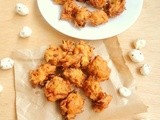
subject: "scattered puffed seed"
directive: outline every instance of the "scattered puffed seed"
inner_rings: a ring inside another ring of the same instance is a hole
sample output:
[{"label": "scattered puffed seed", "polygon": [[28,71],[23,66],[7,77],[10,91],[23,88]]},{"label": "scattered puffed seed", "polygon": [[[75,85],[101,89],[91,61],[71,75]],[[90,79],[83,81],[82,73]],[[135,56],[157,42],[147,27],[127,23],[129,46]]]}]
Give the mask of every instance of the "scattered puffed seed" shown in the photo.
[{"label": "scattered puffed seed", "polygon": [[139,50],[145,47],[146,43],[146,40],[142,39],[138,39],[134,42],[134,46],[136,50],[137,48]]},{"label": "scattered puffed seed", "polygon": [[25,38],[30,37],[32,35],[32,31],[31,28],[27,27],[29,26],[24,26],[20,32],[19,36],[20,34],[20,37]]},{"label": "scattered puffed seed", "polygon": [[16,12],[20,15],[24,16],[28,14],[29,14],[29,10],[27,6],[21,3],[17,3],[16,6]]},{"label": "scattered puffed seed", "polygon": [[140,69],[141,74],[145,76],[149,75],[150,71],[150,66],[148,64],[144,64]]},{"label": "scattered puffed seed", "polygon": [[5,70],[10,69],[13,67],[14,63],[14,62],[11,58],[7,57],[2,59],[1,58],[0,65],[1,69]]},{"label": "scattered puffed seed", "polygon": [[134,49],[130,51],[129,54],[130,59],[134,62],[140,62],[144,61],[144,57],[143,53],[139,50]]},{"label": "scattered puffed seed", "polygon": [[121,87],[120,89],[119,87],[119,92],[121,96],[125,97],[129,97],[131,95],[131,91],[127,88],[125,87]]}]

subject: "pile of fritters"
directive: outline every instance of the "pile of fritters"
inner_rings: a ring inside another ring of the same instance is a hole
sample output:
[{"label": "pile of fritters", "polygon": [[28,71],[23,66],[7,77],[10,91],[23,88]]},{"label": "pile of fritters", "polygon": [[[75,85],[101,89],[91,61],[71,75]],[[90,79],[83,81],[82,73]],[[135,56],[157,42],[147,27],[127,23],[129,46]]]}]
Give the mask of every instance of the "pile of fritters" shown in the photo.
[{"label": "pile of fritters", "polygon": [[[76,27],[84,27],[86,23],[87,23],[93,26],[101,25],[102,24],[108,22],[108,19],[114,17],[118,16],[120,14],[124,11],[125,7],[125,0],[54,0],[55,3],[58,4],[62,5],[61,19],[66,20],[73,22]],[[81,6],[78,5],[76,1],[81,2],[83,2],[91,6],[96,9],[93,11],[92,11],[85,7]]]},{"label": "pile of fritters", "polygon": [[77,91],[76,89],[81,89],[87,97],[91,99],[92,103],[93,110],[97,112],[99,112],[107,108],[112,98],[112,96],[102,91],[100,84],[101,81],[109,80],[109,76],[111,71],[109,67],[107,66],[107,62],[101,57],[99,55],[95,56],[94,57],[93,52],[94,48],[90,46],[83,41],[76,42],[70,41],[62,41],[62,44],[58,46],[53,45],[46,49],[44,56],[45,62],[43,63],[35,70],[30,71],[29,75],[30,81],[33,87],[39,87],[44,89],[44,93],[48,101],[55,102],[55,101],[59,101],[58,103],[60,107],[61,111],[61,114],[65,116],[65,119],[69,120],[74,118],[77,114],[82,112],[85,100],[84,99]]}]

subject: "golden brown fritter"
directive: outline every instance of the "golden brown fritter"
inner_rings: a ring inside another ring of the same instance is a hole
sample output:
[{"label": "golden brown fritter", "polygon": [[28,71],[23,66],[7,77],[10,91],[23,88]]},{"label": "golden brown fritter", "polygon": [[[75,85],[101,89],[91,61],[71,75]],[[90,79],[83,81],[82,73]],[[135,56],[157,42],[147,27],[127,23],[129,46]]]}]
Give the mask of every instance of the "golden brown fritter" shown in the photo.
[{"label": "golden brown fritter", "polygon": [[54,73],[56,70],[56,66],[54,66],[48,63],[47,63],[40,65],[36,70],[32,70],[29,75],[29,78],[31,83],[33,87],[37,87],[38,86],[43,87],[48,79],[48,76],[52,74],[54,74]]},{"label": "golden brown fritter", "polygon": [[125,2],[127,1],[123,0],[108,0],[108,1],[105,7],[104,6],[104,10],[108,15],[110,17],[115,17],[122,13],[125,9]]},{"label": "golden brown fritter", "polygon": [[91,5],[96,8],[102,8],[106,5],[107,1],[108,0],[88,0]]},{"label": "golden brown fritter", "polygon": [[106,61],[101,58],[103,57],[100,57],[99,55],[97,56],[89,63],[88,67],[88,71],[91,75],[95,76],[97,81],[101,81],[108,80],[110,75],[111,70],[110,69],[107,65],[107,62]]},{"label": "golden brown fritter", "polygon": [[70,40],[63,40],[62,43],[61,47],[63,51],[68,52],[73,52],[73,51],[75,47],[75,42],[74,42]]},{"label": "golden brown fritter", "polygon": [[61,66],[65,69],[69,67],[72,67],[79,68],[80,66],[81,55],[71,54],[66,54],[68,55],[64,56],[65,57],[61,59],[60,62]]},{"label": "golden brown fritter", "polygon": [[50,81],[47,82],[44,89],[45,95],[49,101],[55,102],[54,101],[66,98],[69,92],[71,92],[71,86],[69,82],[69,81],[63,79],[63,78],[57,76],[53,77]]},{"label": "golden brown fritter", "polygon": [[87,96],[94,101],[96,101],[101,93],[102,93],[102,89],[99,82],[95,80],[96,79],[92,76],[88,76],[90,77],[86,80],[85,81],[83,85],[83,89],[86,96]]},{"label": "golden brown fritter", "polygon": [[82,71],[81,69],[73,68],[69,68],[65,70],[63,74],[64,74],[65,78],[69,79],[71,83],[75,84],[77,87],[82,87],[83,83],[86,78],[86,76]]},{"label": "golden brown fritter", "polygon": [[62,115],[64,115],[66,118],[66,120],[70,120],[75,118],[75,116],[83,111],[84,104],[84,100],[81,95],[76,92],[74,92],[70,93],[67,97],[68,98],[66,98],[60,102],[60,107]]},{"label": "golden brown fritter", "polygon": [[70,1],[65,2],[63,6],[61,17],[61,19],[68,20],[73,20],[77,11],[79,8],[79,6],[77,5],[75,1],[71,1],[69,0]]},{"label": "golden brown fritter", "polygon": [[88,44],[83,41],[81,41],[77,43],[75,49],[74,50],[74,54],[77,54],[82,55],[80,63],[82,68],[86,68],[89,63],[91,58],[93,55],[93,47],[89,46]]},{"label": "golden brown fritter", "polygon": [[53,65],[58,65],[60,60],[66,55],[66,51],[65,53],[60,47],[57,47],[53,45],[49,47],[45,52],[44,57],[45,61],[51,63]]},{"label": "golden brown fritter", "polygon": [[91,11],[91,15],[89,19],[90,20],[90,24],[94,26],[100,25],[105,23],[108,22],[108,15],[102,10],[96,10],[92,12]]},{"label": "golden brown fritter", "polygon": [[87,21],[91,14],[91,12],[87,9],[88,8],[82,7],[78,9],[75,15],[74,22],[75,26],[80,27],[84,27]]},{"label": "golden brown fritter", "polygon": [[112,96],[108,95],[105,93],[101,93],[100,92],[99,97],[96,101],[93,101],[93,108],[95,112],[100,112],[104,110],[106,108],[107,108],[112,99]]},{"label": "golden brown fritter", "polygon": [[66,1],[74,1],[72,0],[55,0],[53,1],[57,4],[63,5]]}]

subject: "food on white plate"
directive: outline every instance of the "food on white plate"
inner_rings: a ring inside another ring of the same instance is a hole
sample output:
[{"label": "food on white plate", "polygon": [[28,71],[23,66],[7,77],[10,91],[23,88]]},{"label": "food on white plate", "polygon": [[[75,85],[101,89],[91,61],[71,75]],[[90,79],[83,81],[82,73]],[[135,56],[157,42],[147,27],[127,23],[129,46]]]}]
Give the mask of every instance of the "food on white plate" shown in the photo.
[{"label": "food on white plate", "polygon": [[0,68],[4,70],[6,70],[11,69],[14,65],[14,60],[8,57],[1,59],[0,64]]},{"label": "food on white plate", "polygon": [[140,69],[140,73],[145,76],[149,75],[151,70],[150,66],[148,64],[144,64]]},{"label": "food on white plate", "polygon": [[0,94],[3,90],[3,87],[0,83]]},{"label": "food on white plate", "polygon": [[136,50],[137,48],[139,50],[145,47],[146,43],[146,40],[142,39],[138,39],[134,42],[134,46]]},{"label": "food on white plate", "polygon": [[119,91],[120,95],[124,97],[128,97],[131,96],[131,92],[132,94],[131,90],[127,89],[129,88],[124,87],[120,87],[118,91]]},{"label": "food on white plate", "polygon": [[25,38],[30,37],[32,34],[32,29],[30,27],[26,26],[24,26],[21,30],[19,34],[21,36],[19,37]]},{"label": "food on white plate", "polygon": [[29,14],[29,10],[27,6],[22,3],[17,3],[16,6],[16,12],[20,15],[24,16]]},{"label": "food on white plate", "polygon": [[[125,9],[125,0],[54,0],[55,3],[61,5],[62,5],[61,20],[66,20],[72,22],[77,27],[84,27],[86,24],[87,23],[92,26],[97,26],[102,24],[107,23],[109,18],[115,17],[121,14]],[[89,5],[84,7],[85,6],[80,6],[78,2],[82,2],[87,4]],[[93,6],[91,7],[95,9],[94,10],[90,10],[90,8],[88,6]]]},{"label": "food on white plate", "polygon": [[129,54],[130,59],[134,62],[143,62],[144,61],[144,57],[143,53],[139,50],[134,49],[130,51]]}]

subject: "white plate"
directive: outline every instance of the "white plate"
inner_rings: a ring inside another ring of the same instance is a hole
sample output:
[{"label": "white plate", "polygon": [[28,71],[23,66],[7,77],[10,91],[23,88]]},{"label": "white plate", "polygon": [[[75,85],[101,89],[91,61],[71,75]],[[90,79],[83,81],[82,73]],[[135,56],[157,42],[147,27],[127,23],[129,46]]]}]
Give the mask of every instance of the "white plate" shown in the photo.
[{"label": "white plate", "polygon": [[120,15],[114,18],[110,19],[108,23],[101,25],[96,27],[86,26],[83,28],[78,28],[74,27],[72,23],[68,22],[69,21],[60,20],[61,6],[56,4],[54,4],[53,0],[37,0],[39,9],[42,15],[49,24],[54,28],[60,32],[69,36],[76,38],[88,40],[95,40],[107,38],[117,35],[129,28],[136,20],[138,17],[141,11],[143,3],[143,0],[126,0],[126,10]]}]

